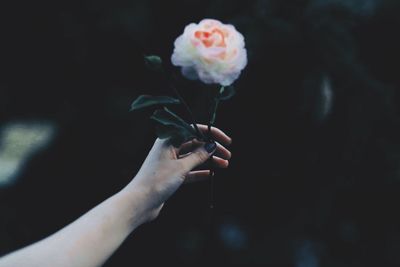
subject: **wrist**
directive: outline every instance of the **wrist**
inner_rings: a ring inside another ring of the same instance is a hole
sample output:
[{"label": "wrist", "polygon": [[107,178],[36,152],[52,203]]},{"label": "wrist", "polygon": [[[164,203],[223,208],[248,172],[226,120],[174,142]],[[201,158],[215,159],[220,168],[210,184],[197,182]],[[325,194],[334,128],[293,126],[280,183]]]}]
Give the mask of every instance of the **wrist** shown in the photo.
[{"label": "wrist", "polygon": [[138,226],[141,224],[151,221],[157,217],[162,205],[156,205],[154,199],[155,198],[154,189],[144,185],[135,177],[120,193],[125,195],[129,200],[132,206],[132,211],[134,216],[132,216],[131,220],[132,225]]}]

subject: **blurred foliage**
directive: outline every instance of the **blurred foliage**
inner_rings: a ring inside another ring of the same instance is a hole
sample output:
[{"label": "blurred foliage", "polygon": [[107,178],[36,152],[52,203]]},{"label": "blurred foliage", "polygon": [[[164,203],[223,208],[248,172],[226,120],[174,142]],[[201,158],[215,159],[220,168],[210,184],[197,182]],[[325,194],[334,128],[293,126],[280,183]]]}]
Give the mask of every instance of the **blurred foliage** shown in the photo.
[{"label": "blurred foliage", "polygon": [[[35,1],[2,1],[0,10],[1,30],[0,125],[22,120],[46,120],[58,126],[52,143],[26,162],[14,186],[0,189],[0,251],[4,253],[33,242],[57,230],[124,186],[136,173],[155,137],[146,112],[128,113],[129,105],[141,94],[172,95],[166,85],[144,66],[143,55],[158,54],[169,64],[175,38],[181,34],[185,25],[209,17],[232,23],[245,35],[249,58],[249,65],[236,85],[237,95],[220,108],[216,124],[233,136],[233,157],[229,170],[217,172],[214,214],[208,209],[209,183],[183,187],[167,204],[158,220],[137,230],[106,265],[194,263],[198,264],[255,263],[273,266],[392,266],[400,264],[400,219],[396,211],[400,202],[399,78],[397,65],[400,60],[398,31],[400,24],[400,2],[395,0],[250,0],[246,1],[216,0],[175,0],[57,1],[39,0]],[[200,84],[182,80],[177,84],[201,122],[207,120],[203,105],[206,100]],[[321,83],[327,78],[331,89],[321,93]],[[329,110],[321,107],[328,94],[332,106]]]}]

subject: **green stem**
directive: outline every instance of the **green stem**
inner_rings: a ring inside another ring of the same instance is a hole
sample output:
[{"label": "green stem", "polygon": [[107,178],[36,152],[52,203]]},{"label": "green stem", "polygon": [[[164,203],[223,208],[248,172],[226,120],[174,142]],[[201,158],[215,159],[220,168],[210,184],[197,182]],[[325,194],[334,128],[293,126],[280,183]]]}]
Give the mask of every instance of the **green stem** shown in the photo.
[{"label": "green stem", "polygon": [[204,136],[199,129],[196,123],[194,115],[190,108],[184,99],[180,94],[178,90],[175,87],[171,86],[170,86],[174,91],[176,95],[180,101],[184,106],[188,113],[191,118],[192,123],[198,136],[204,138]]},{"label": "green stem", "polygon": [[195,117],[189,106],[181,95],[177,89],[170,80],[167,75],[164,69],[162,69],[162,73],[164,78],[169,86],[173,91],[181,103],[182,103],[186,110],[189,116],[190,116],[191,122],[197,134],[200,139],[204,139],[205,138],[201,131],[199,129],[196,123]]},{"label": "green stem", "polygon": [[216,96],[212,95],[211,98],[212,105],[210,111],[210,117],[208,125],[208,138],[212,141],[211,127],[212,127],[216,120],[216,116],[218,107],[220,100],[218,96],[218,95],[222,93],[224,89],[224,87],[221,87]]},{"label": "green stem", "polygon": [[[210,112],[210,116],[208,124],[208,141],[211,142],[215,140],[212,136],[211,126],[215,123],[216,118],[216,114],[219,102],[220,101],[218,96],[223,92],[224,88],[225,87],[221,87],[217,94],[218,95],[213,95],[215,94],[211,93],[211,100],[210,100],[212,107],[211,105]],[[214,209],[214,190],[215,192],[214,178],[215,172],[213,164],[213,156],[211,156],[209,161],[210,163],[210,209]]]}]

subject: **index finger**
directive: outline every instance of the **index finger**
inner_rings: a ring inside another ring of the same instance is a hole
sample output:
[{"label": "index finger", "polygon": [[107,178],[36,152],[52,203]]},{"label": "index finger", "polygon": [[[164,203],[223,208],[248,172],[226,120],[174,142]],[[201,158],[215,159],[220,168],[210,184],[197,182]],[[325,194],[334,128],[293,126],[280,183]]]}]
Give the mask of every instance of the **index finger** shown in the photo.
[{"label": "index finger", "polygon": [[[211,127],[211,133],[215,140],[225,145],[229,145],[232,143],[232,139],[221,130],[215,127]],[[208,125],[198,124],[197,125],[199,129],[202,133],[207,133],[208,131]]]}]

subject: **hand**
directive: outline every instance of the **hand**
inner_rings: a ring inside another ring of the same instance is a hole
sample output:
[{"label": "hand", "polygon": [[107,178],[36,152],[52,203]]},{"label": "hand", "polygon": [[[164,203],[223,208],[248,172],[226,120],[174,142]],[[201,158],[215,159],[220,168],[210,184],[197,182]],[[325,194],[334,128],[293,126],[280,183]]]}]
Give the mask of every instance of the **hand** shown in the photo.
[{"label": "hand", "polygon": [[[207,161],[211,155],[216,154],[213,158],[214,165],[221,168],[227,168],[232,153],[220,144],[227,145],[231,143],[231,139],[227,135],[217,128],[212,128],[212,134],[217,142],[207,144],[194,140],[187,142],[176,148],[168,143],[166,139],[157,139],[137,175],[127,187],[137,192],[141,192],[142,200],[145,205],[146,221],[151,220],[157,217],[165,201],[185,182],[192,182],[205,179],[210,176],[210,170],[201,170],[191,171],[196,167]],[[203,132],[207,132],[207,126],[203,125],[198,125],[199,129]]]}]

